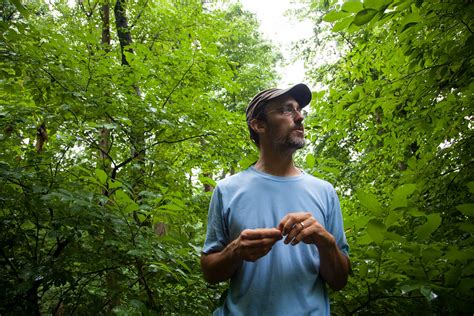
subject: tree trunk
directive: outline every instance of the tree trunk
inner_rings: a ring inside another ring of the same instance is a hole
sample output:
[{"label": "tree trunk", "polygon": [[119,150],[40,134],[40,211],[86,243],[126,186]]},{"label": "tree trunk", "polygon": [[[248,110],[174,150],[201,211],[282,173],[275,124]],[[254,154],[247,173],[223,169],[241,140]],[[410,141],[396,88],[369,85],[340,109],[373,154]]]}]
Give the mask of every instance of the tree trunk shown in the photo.
[{"label": "tree trunk", "polygon": [[[130,137],[131,139],[131,155],[135,158],[135,162],[139,167],[132,175],[134,179],[133,187],[133,191],[138,193],[143,190],[144,185],[145,165],[145,141],[143,121],[141,117],[134,117],[131,114],[132,126]],[[126,0],[117,0],[114,9],[116,28],[121,50],[121,56],[122,66],[130,66],[124,52],[135,53],[131,47],[133,42],[129,27],[125,9]],[[154,294],[146,279],[146,265],[137,256],[135,265],[136,267],[141,287],[145,292],[148,299],[147,306],[152,309],[157,310],[154,300]],[[138,97],[141,98],[141,92],[139,86],[134,84],[134,89]],[[138,225],[144,226],[140,221],[135,211],[134,218]],[[147,223],[149,227],[152,223]]]}]

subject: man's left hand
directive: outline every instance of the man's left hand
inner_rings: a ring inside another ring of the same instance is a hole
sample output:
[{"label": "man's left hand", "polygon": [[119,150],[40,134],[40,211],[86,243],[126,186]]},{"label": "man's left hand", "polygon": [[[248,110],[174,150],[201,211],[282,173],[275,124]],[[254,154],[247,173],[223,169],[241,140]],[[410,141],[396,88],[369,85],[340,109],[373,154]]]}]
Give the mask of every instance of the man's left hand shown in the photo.
[{"label": "man's left hand", "polygon": [[284,243],[287,244],[291,242],[292,245],[296,245],[301,241],[308,244],[314,244],[319,248],[335,247],[335,238],[314,218],[310,212],[299,212],[297,213],[289,213],[279,222],[278,229],[282,232],[282,236],[286,236]]}]

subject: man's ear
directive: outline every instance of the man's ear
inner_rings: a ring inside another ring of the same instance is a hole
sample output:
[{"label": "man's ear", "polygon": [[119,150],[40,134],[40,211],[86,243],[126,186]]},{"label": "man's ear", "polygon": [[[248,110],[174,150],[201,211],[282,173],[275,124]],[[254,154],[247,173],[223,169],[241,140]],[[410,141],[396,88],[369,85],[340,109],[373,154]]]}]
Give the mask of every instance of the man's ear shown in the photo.
[{"label": "man's ear", "polygon": [[254,132],[260,135],[266,131],[266,124],[264,121],[256,119],[252,119],[250,122],[250,126]]}]

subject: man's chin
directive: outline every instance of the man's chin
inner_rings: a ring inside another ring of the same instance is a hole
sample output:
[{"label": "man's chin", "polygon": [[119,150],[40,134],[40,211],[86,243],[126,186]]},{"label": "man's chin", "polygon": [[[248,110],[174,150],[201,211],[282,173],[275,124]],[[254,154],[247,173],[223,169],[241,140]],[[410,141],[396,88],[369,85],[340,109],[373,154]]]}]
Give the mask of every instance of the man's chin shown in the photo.
[{"label": "man's chin", "polygon": [[300,149],[304,147],[306,142],[304,138],[293,138],[290,140],[291,146],[295,149]]}]

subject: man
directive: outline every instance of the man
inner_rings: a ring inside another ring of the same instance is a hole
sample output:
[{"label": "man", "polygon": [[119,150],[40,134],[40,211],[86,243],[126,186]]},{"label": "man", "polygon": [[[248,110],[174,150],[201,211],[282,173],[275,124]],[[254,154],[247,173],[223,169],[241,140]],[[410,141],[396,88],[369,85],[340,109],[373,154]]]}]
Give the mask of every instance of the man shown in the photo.
[{"label": "man", "polygon": [[261,92],[252,99],[246,111],[248,125],[251,137],[260,150],[259,158],[255,165],[244,171],[220,181],[215,190],[210,204],[207,235],[201,259],[201,264],[204,277],[210,284],[230,279],[230,287],[224,305],[215,311],[214,315],[330,315],[329,304],[325,284],[336,290],[343,288],[347,282],[350,264],[338,198],[333,187],[327,182],[316,178],[296,168],[293,162],[293,153],[305,145],[302,108],[311,102],[311,91],[305,84],[299,84],[287,89],[269,89]]}]

